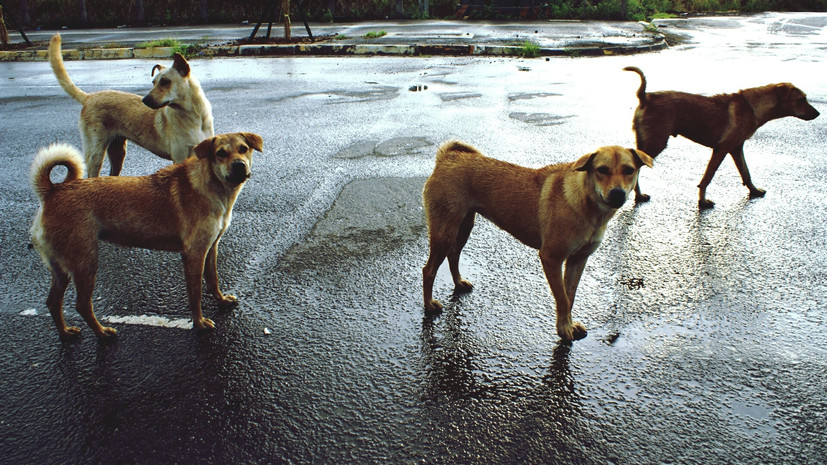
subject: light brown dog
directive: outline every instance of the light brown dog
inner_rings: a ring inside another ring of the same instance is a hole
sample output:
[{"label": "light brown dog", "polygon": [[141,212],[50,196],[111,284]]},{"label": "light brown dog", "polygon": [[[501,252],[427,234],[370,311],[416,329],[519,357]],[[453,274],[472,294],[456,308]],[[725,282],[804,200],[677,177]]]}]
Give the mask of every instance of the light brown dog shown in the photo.
[{"label": "light brown dog", "polygon": [[211,105],[205,96],[197,79],[192,75],[189,64],[182,55],[175,53],[173,65],[170,69],[156,64],[152,69],[152,76],[158,70],[158,75],[154,77],[152,90],[144,97],[115,90],[107,90],[86,94],[73,83],[65,69],[62,57],[60,35],[56,34],[50,39],[49,60],[54,73],[65,92],[83,105],[79,125],[87,170],[90,177],[99,176],[104,157],[108,155],[110,163],[110,175],[119,175],[126,153],[126,140],[130,140],[160,157],[180,163],[193,154],[193,147],[201,141],[214,135]]},{"label": "light brown dog", "polygon": [[472,284],[462,278],[459,269],[460,254],[469,237],[477,212],[528,246],[537,249],[550,287],[556,302],[556,325],[558,335],[566,341],[584,338],[587,332],[582,324],[572,321],[571,312],[576,290],[588,257],[600,245],[608,221],[625,202],[627,195],[635,186],[641,165],[652,166],[652,159],[643,152],[614,146],[604,147],[573,162],[532,169],[485,157],[474,148],[461,142],[444,143],[438,150],[435,167],[425,184],[423,193],[425,212],[429,230],[430,254],[423,271],[423,292],[426,312],[434,312],[442,309],[442,303],[432,298],[433,284],[438,268],[447,256],[456,292],[470,292]]},{"label": "light brown dog", "polygon": [[[92,310],[92,296],[98,264],[98,239],[125,246],[180,252],[183,258],[189,304],[194,327],[202,329],[214,327],[213,321],[203,317],[201,308],[202,274],[208,290],[223,307],[236,304],[236,297],[223,294],[219,289],[216,261],[218,241],[231,222],[233,204],[250,174],[253,150],[262,151],[262,138],[255,133],[220,134],[195,146],[195,155],[182,163],[168,166],[149,176],[137,177],[107,177],[83,179],[83,167],[79,152],[69,145],[57,144],[41,150],[33,162],[31,173],[32,185],[41,202],[31,229],[32,240],[53,275],[47,304],[62,339],[69,340],[79,336],[79,328],[66,326],[62,309],[65,290],[73,278],[77,292],[77,310],[100,340],[116,335],[115,329],[101,326]],[[53,184],[50,178],[51,170],[58,165],[66,166],[68,173],[63,183]]]},{"label": "light brown dog", "polygon": [[[759,127],[771,120],[791,116],[806,120],[813,120],[820,113],[809,104],[804,93],[790,83],[773,84],[755,88],[745,89],[733,94],[721,94],[710,97],[675,91],[646,93],[646,80],[642,71],[638,68],[629,66],[623,69],[639,74],[642,82],[637,92],[639,104],[634,113],[633,126],[636,136],[636,146],[654,158],[665,149],[669,136],[681,135],[695,142],[713,149],[712,155],[699,186],[699,208],[711,208],[715,203],[705,198],[706,189],[725,156],[731,155],[751,198],[764,196],[765,190],[757,188],[752,182],[744,157],[743,146]],[[651,198],[635,186],[636,202],[645,202]]]}]

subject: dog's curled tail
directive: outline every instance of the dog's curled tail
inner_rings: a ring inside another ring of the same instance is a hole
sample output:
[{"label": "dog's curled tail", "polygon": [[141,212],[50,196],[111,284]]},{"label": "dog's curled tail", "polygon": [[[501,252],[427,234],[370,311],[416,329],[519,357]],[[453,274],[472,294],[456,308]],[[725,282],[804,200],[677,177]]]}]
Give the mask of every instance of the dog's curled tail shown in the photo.
[{"label": "dog's curled tail", "polygon": [[72,181],[84,177],[84,164],[83,159],[79,151],[75,148],[67,144],[55,143],[46,148],[41,149],[36,156],[32,164],[31,171],[31,177],[32,187],[42,202],[54,186],[51,180],[50,175],[53,168],[58,165],[66,167],[68,171],[64,182]]},{"label": "dog's curled tail", "polygon": [[641,84],[637,92],[637,96],[639,100],[641,109],[646,105],[646,88],[647,82],[643,73],[639,68],[632,66],[624,67],[623,70],[637,73],[641,79]]},{"label": "dog's curled tail", "polygon": [[84,103],[87,94],[75,85],[69,76],[64,66],[61,48],[61,37],[58,32],[50,39],[49,51],[48,55],[50,64],[55,75],[59,83],[66,93],[81,104]]}]

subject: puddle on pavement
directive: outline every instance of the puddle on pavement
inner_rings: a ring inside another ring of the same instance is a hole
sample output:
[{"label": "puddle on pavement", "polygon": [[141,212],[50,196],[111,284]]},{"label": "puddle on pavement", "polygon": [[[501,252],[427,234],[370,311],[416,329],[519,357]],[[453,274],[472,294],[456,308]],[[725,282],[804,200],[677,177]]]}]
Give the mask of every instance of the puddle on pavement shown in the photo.
[{"label": "puddle on pavement", "polygon": [[537,92],[533,93],[526,92],[522,93],[513,93],[508,95],[508,100],[512,102],[519,100],[528,100],[538,98],[553,97],[560,96],[563,94],[548,92]]},{"label": "puddle on pavement", "polygon": [[[321,266],[359,260],[367,256],[376,256],[395,250],[407,244],[414,243],[427,233],[422,206],[421,193],[425,178],[379,178],[353,181],[344,187],[332,206],[314,226],[308,238],[290,249],[279,263],[279,268],[295,272],[301,269],[317,269]],[[370,206],[369,214],[366,214],[366,206]]]},{"label": "puddle on pavement", "polygon": [[393,157],[409,155],[415,155],[421,153],[421,149],[433,146],[432,142],[422,137],[400,137],[387,140],[382,142],[371,140],[357,142],[343,149],[336,154],[333,158],[352,159],[356,159],[371,156],[388,158]]},{"label": "puddle on pavement", "polygon": [[509,114],[510,118],[526,123],[541,127],[546,126],[559,125],[564,123],[566,119],[570,118],[571,116],[554,115],[549,113],[535,113],[513,112]]},{"label": "puddle on pavement", "polygon": [[474,92],[460,91],[462,92],[446,92],[438,94],[440,98],[443,102],[448,102],[457,100],[474,98],[478,98],[482,96],[482,94]]},{"label": "puddle on pavement", "polygon": [[307,93],[284,97],[287,99],[298,99],[303,98],[319,100],[324,104],[340,104],[370,102],[389,100],[396,98],[399,94],[399,88],[388,86],[374,86],[367,89],[347,89],[343,90],[339,89],[315,93]]}]

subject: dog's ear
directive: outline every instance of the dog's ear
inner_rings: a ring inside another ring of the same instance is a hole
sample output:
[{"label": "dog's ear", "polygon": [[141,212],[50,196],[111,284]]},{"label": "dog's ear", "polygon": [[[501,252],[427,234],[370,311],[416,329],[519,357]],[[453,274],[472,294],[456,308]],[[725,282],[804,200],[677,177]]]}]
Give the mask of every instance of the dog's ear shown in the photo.
[{"label": "dog's ear", "polygon": [[152,69],[151,73],[151,77],[154,77],[154,75],[156,71],[161,72],[165,69],[165,67],[159,64],[156,64]]},{"label": "dog's ear", "polygon": [[201,159],[209,157],[213,154],[214,149],[213,147],[214,137],[204,140],[194,147],[193,151],[197,158]]},{"label": "dog's ear", "polygon": [[181,54],[176,52],[173,57],[174,60],[173,67],[182,77],[187,77],[190,72],[190,67],[188,63],[185,58]]},{"label": "dog's ear", "polygon": [[590,154],[584,155],[575,162],[573,166],[572,171],[587,171],[591,168],[593,159],[597,154],[596,152]]},{"label": "dog's ear", "polygon": [[632,149],[628,149],[633,155],[637,161],[639,167],[645,165],[651,168],[653,165],[653,158],[644,152],[640,150]]},{"label": "dog's ear", "polygon": [[263,150],[263,141],[260,135],[253,133],[239,133],[248,143],[252,148],[260,152],[264,151]]}]

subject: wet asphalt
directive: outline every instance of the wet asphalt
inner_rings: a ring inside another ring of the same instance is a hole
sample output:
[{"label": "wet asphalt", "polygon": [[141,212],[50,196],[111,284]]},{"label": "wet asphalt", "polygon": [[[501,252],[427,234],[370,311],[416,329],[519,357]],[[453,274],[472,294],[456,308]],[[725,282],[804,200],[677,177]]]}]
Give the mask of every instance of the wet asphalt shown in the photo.
[{"label": "wet asphalt", "polygon": [[[683,139],[673,139],[640,181],[653,200],[638,207],[628,202],[610,223],[603,243],[588,262],[572,312],[590,331],[584,341],[561,343],[554,330],[553,302],[535,252],[479,219],[462,259],[463,274],[477,286],[471,293],[452,298],[447,266],[438,275],[434,294],[448,304],[440,315],[424,316],[421,301],[421,268],[428,254],[420,192],[439,142],[457,137],[493,156],[529,166],[572,160],[600,145],[634,143],[630,125],[639,78],[620,69],[632,64],[646,71],[650,90],[675,89],[710,94],[781,81],[795,82],[823,114],[827,106],[825,14],[771,14],[742,18],[704,18],[658,22],[664,30],[685,36],[682,45],[661,52],[622,57],[529,59],[464,57],[224,58],[191,62],[213,106],[217,132],[252,131],[264,136],[265,146],[237,203],[233,223],[218,249],[222,288],[240,296],[240,307],[222,312],[206,297],[205,313],[218,324],[213,332],[120,323],[117,342],[101,346],[86,327],[79,343],[60,343],[44,305],[49,276],[28,243],[28,227],[37,204],[26,175],[37,147],[58,140],[80,145],[76,122],[80,106],[61,91],[46,63],[5,63],[0,70],[2,214],[0,321],[7,330],[0,358],[0,463],[445,463],[817,463],[827,460],[827,297],[824,116],[810,122],[787,118],[767,123],[744,147],[753,179],[768,195],[750,201],[731,161],[724,161],[707,192],[717,207],[699,212],[696,187],[711,151]],[[188,319],[181,261],[176,254],[103,246],[96,290],[96,311],[101,319],[131,316]],[[148,90],[151,61],[66,62],[70,75],[83,90],[114,88],[141,94]],[[130,144],[124,175],[144,175],[167,163]],[[81,324],[69,290],[66,313],[68,321]]]}]

